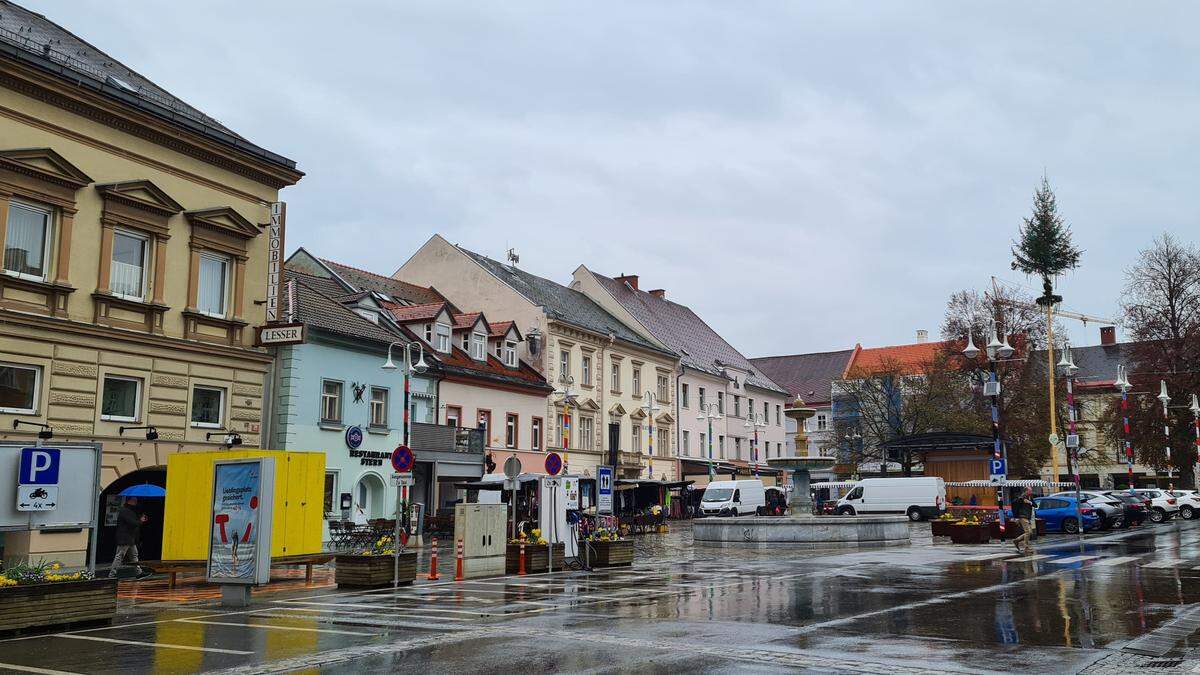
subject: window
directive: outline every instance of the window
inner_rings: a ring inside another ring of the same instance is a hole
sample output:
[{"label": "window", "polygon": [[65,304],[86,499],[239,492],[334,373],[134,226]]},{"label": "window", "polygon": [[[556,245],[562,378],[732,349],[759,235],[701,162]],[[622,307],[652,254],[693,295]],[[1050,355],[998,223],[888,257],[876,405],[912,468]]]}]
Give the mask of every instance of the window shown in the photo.
[{"label": "window", "polygon": [[145,284],[148,241],[146,237],[130,232],[116,230],[113,235],[110,288],[115,295],[129,299],[141,301],[145,295]]},{"label": "window", "polygon": [[666,402],[670,400],[669,393],[669,378],[665,375],[657,375],[657,395],[660,402]]},{"label": "window", "polygon": [[141,380],[129,377],[113,376],[105,376],[103,383],[102,396],[101,419],[107,421],[134,422],[139,420]]},{"label": "window", "polygon": [[660,456],[667,456],[670,454],[669,443],[669,429],[659,429],[657,433],[658,437],[656,445]]},{"label": "window", "polygon": [[322,380],[321,405],[321,422],[336,423],[340,423],[342,419],[342,397],[343,385],[340,381]]},{"label": "window", "polygon": [[40,389],[40,381],[41,369],[34,366],[25,366],[13,364],[0,364],[0,412],[32,414],[36,413]]},{"label": "window", "polygon": [[724,460],[725,456],[725,437],[723,436],[719,436],[718,443],[719,457]]},{"label": "window", "polygon": [[752,398],[748,398],[747,403],[747,417],[754,417],[754,401]]},{"label": "window", "polygon": [[633,390],[632,395],[636,398],[641,397],[642,393],[641,384],[641,367],[634,366],[632,373],[632,384]]},{"label": "window", "polygon": [[485,446],[491,446],[491,440],[490,432],[491,426],[491,411],[481,410],[477,412],[478,424],[478,428],[483,431],[483,437]]},{"label": "window", "polygon": [[333,514],[334,504],[334,500],[336,492],[336,487],[337,471],[328,471],[325,473],[324,488],[324,512],[327,516]]},{"label": "window", "polygon": [[198,311],[206,315],[221,318],[225,317],[228,292],[228,276],[229,262],[227,258],[209,253],[202,253],[200,257],[198,301]]},{"label": "window", "polygon": [[566,350],[560,350],[560,360],[559,369],[560,377],[565,378],[570,375],[570,352]]},{"label": "window", "polygon": [[706,398],[706,391],[704,387],[699,387],[698,390],[699,401],[699,405],[703,412],[705,406]]},{"label": "window", "polygon": [[782,418],[781,413],[781,405],[775,405],[775,422],[776,426],[781,426],[782,422],[781,421]]},{"label": "window", "polygon": [[683,455],[690,455],[690,435],[688,430],[683,430],[682,432],[680,454]]},{"label": "window", "polygon": [[584,355],[581,360],[582,378],[582,385],[587,386],[591,386],[591,356]]},{"label": "window", "polygon": [[518,415],[510,413],[506,415],[505,443],[505,447],[510,448],[516,448],[518,444]]},{"label": "window", "polygon": [[739,436],[734,438],[735,459],[740,460],[741,458],[741,442],[742,440]]},{"label": "window", "polygon": [[638,424],[632,424],[632,436],[631,451],[640,454],[642,450],[642,438],[641,436],[642,426]]},{"label": "window", "polygon": [[534,451],[539,451],[543,449],[543,418],[535,417],[532,418],[531,431],[531,446]]},{"label": "window", "polygon": [[486,360],[486,345],[487,339],[485,334],[479,332],[473,333],[472,342],[472,355],[477,360]]},{"label": "window", "polygon": [[191,423],[193,427],[218,428],[222,427],[225,389],[198,385],[192,388]]},{"label": "window", "polygon": [[509,340],[504,341],[503,360],[505,365],[515,368],[517,365],[516,342]]},{"label": "window", "polygon": [[50,236],[53,213],[50,209],[16,201],[10,201],[5,246],[4,269],[21,277],[41,281],[45,280],[48,276]]},{"label": "window", "polygon": [[462,411],[461,407],[455,406],[447,406],[446,411],[446,418],[445,425],[453,427],[461,427]]},{"label": "window", "polygon": [[621,371],[619,363],[614,362],[611,366],[611,383],[610,387],[612,392],[616,393],[620,392]]},{"label": "window", "polygon": [[388,425],[388,397],[389,391],[385,388],[372,386],[370,390],[369,411],[369,424],[373,427],[386,428]]},{"label": "window", "polygon": [[700,435],[700,453],[703,457],[707,449],[707,445],[706,434],[702,432]]},{"label": "window", "polygon": [[423,325],[424,334],[424,338],[426,342],[432,346],[433,344],[433,323],[427,323]]},{"label": "window", "polygon": [[434,349],[439,352],[444,353],[450,353],[451,349],[451,327],[447,324],[438,322],[435,327],[435,338]]},{"label": "window", "polygon": [[580,420],[580,429],[579,431],[580,441],[578,445],[581,449],[590,451],[594,449],[595,440],[594,433],[594,419],[589,417],[582,417]]},{"label": "window", "polygon": [[822,413],[817,415],[816,422],[816,426],[817,430],[826,430],[828,426],[828,419],[826,414]]},{"label": "window", "polygon": [[733,395],[734,411],[734,417],[741,417],[741,397],[737,395]]},{"label": "window", "polygon": [[770,404],[764,400],[763,405],[763,423],[769,423],[770,417]]},{"label": "window", "polygon": [[718,414],[724,414],[725,410],[724,401],[724,392],[717,392]]},{"label": "window", "polygon": [[680,403],[682,408],[686,409],[690,407],[689,400],[689,385],[686,383],[682,383],[680,386]]}]

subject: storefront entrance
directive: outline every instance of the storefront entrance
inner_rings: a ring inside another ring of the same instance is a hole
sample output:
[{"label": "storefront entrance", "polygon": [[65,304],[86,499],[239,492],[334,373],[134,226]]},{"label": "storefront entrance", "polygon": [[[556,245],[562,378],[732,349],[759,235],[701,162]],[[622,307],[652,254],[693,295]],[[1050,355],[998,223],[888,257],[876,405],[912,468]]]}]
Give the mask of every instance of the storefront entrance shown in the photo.
[{"label": "storefront entrance", "polygon": [[[120,492],[132,486],[148,483],[165,489],[167,472],[164,467],[137,470],[118,478],[102,491],[98,499],[98,518],[99,522],[96,559],[99,564],[106,565],[111,562],[115,553],[116,517],[124,498],[119,496]],[[141,540],[139,544],[139,558],[146,560],[161,560],[165,498],[138,498],[136,510],[147,517],[147,522],[141,526]]]}]

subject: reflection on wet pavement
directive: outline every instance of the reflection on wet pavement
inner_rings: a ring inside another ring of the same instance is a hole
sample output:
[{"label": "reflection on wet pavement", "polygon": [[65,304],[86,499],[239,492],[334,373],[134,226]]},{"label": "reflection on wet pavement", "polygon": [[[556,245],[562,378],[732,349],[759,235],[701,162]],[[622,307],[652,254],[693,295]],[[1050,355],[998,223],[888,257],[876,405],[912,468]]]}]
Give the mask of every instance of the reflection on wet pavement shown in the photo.
[{"label": "reflection on wet pavement", "polygon": [[924,540],[908,548],[852,551],[746,551],[692,548],[686,525],[675,525],[671,536],[639,538],[639,562],[632,568],[429,583],[401,589],[351,592],[324,589],[262,596],[247,611],[225,612],[211,602],[157,609],[141,605],[126,614],[123,625],[14,640],[0,660],[7,667],[29,667],[64,672],[283,672],[288,670],[434,672],[488,672],[513,667],[541,671],[623,671],[776,672],[787,670],[822,672],[1082,672],[1104,658],[1104,669],[1127,658],[1185,659],[1200,625],[1200,528],[1189,522],[1077,539],[1053,536],[1039,541],[1035,556],[1020,556],[1009,543],[957,548]]}]

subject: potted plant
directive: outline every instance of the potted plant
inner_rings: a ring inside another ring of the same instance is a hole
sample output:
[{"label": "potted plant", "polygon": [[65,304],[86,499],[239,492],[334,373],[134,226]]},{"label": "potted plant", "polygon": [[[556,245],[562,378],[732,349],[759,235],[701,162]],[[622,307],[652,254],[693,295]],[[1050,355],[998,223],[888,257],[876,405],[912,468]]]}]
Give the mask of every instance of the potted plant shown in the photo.
[{"label": "potted plant", "polygon": [[934,536],[950,536],[952,526],[960,520],[958,516],[952,514],[948,512],[930,521],[931,525],[931,534]]},{"label": "potted plant", "polygon": [[506,573],[511,574],[519,573],[520,567],[520,553],[523,545],[525,552],[525,562],[524,569],[526,573],[537,573],[549,571],[550,556],[553,555],[553,569],[562,569],[565,546],[562,542],[551,545],[542,537],[540,529],[534,529],[528,536],[523,532],[516,538],[509,541],[506,548]]},{"label": "potted plant", "polygon": [[987,543],[990,539],[990,529],[988,525],[982,522],[978,516],[970,515],[959,522],[951,526],[950,536],[953,543],[960,544],[978,544]]},{"label": "potted plant", "polygon": [[[391,536],[384,536],[376,540],[370,548],[355,553],[342,553],[335,556],[335,579],[338,586],[371,588],[392,585],[396,563],[394,559],[395,550]],[[399,584],[411,584],[416,578],[416,552],[400,549],[398,578]]]},{"label": "potted plant", "polygon": [[5,568],[0,575],[0,631],[12,631],[36,627],[97,622],[111,622],[115,616],[117,580],[113,579],[95,579],[92,573],[86,571],[68,572],[62,569],[61,563],[44,561],[34,564],[19,564]]},{"label": "potted plant", "polygon": [[620,537],[616,532],[601,528],[595,531],[584,539],[582,544],[587,550],[580,550],[580,556],[589,561],[592,567],[605,567],[631,565],[633,561],[634,548],[632,540]]}]

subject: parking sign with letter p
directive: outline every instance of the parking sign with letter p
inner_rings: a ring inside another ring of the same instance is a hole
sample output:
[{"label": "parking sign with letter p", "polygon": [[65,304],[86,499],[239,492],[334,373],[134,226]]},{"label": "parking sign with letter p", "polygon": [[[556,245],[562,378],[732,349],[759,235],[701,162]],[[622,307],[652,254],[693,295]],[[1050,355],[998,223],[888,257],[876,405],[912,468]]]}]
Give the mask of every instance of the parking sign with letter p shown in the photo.
[{"label": "parking sign with letter p", "polygon": [[18,485],[57,485],[59,481],[60,452],[58,448],[31,447],[21,449]]}]

